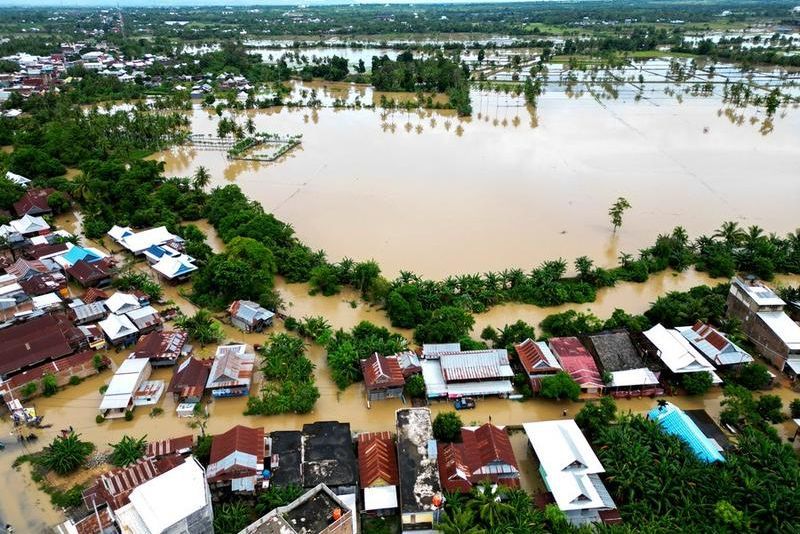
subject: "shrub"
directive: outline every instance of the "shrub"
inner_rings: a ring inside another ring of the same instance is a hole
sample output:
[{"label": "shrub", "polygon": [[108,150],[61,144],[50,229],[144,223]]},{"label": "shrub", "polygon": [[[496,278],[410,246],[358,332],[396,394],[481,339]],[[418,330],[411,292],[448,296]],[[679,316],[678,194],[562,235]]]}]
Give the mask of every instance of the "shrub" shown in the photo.
[{"label": "shrub", "polygon": [[120,441],[114,444],[109,444],[113,450],[109,458],[109,462],[118,467],[124,467],[135,462],[144,455],[147,445],[146,436],[136,439],[125,434]]},{"label": "shrub", "polygon": [[543,378],[541,382],[540,395],[545,398],[556,399],[566,398],[575,401],[579,398],[581,389],[579,385],[566,373],[560,370],[557,374]]},{"label": "shrub", "polygon": [[800,418],[800,398],[796,398],[791,401],[790,406],[790,411],[792,419],[796,419]]},{"label": "shrub", "polygon": [[58,392],[58,387],[57,380],[54,374],[50,373],[46,373],[42,378],[41,383],[41,387],[43,395],[47,397],[54,395]]},{"label": "shrub", "polygon": [[422,376],[418,374],[414,374],[406,380],[405,391],[408,396],[412,398],[420,398],[424,397],[425,393],[425,384],[424,380]]},{"label": "shrub", "polygon": [[129,421],[133,420],[133,412],[130,410],[126,410],[124,415],[124,419],[127,421]]},{"label": "shrub", "polygon": [[97,424],[102,424],[105,420],[104,416],[100,414],[97,414],[95,420]]},{"label": "shrub", "polygon": [[105,385],[100,386],[99,391],[100,394],[105,394],[109,386],[107,384],[103,384]]},{"label": "shrub", "polygon": [[93,356],[92,363],[93,367],[98,371],[99,371],[105,368],[106,366],[105,360],[103,358],[100,354],[96,354]]},{"label": "shrub", "polygon": [[734,377],[734,382],[752,391],[764,389],[768,386],[772,378],[766,366],[758,363],[751,363],[742,367]]},{"label": "shrub", "polygon": [[28,398],[32,396],[37,392],[38,388],[36,382],[30,382],[26,384],[21,388],[21,394],[23,398]]},{"label": "shrub", "polygon": [[710,389],[713,383],[713,378],[709,372],[701,371],[700,372],[690,373],[686,373],[682,378],[682,385],[683,387],[689,395],[703,395]]},{"label": "shrub", "polygon": [[69,385],[75,386],[81,383],[81,379],[80,377],[76,375],[72,375],[69,379]]},{"label": "shrub", "polygon": [[438,440],[451,442],[456,440],[460,437],[461,429],[463,425],[461,418],[454,412],[444,412],[437,414],[433,422],[433,431],[434,437]]},{"label": "shrub", "polygon": [[88,456],[94,449],[93,444],[79,440],[79,434],[71,433],[69,435],[56,437],[50,445],[45,448],[40,459],[40,463],[47,469],[55,472],[60,475],[68,474],[75,471],[84,464]]},{"label": "shrub", "polygon": [[154,407],[151,411],[149,415],[151,416],[149,417],[155,417],[163,415],[164,411],[163,408],[159,407]]}]

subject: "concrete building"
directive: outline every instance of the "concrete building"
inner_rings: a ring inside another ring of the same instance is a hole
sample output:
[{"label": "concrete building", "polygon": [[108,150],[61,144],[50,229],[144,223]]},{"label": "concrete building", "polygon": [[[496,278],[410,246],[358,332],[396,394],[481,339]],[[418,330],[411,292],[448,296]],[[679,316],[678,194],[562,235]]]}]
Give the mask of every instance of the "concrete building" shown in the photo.
[{"label": "concrete building", "polygon": [[437,462],[437,445],[433,435],[431,416],[429,408],[409,408],[396,411],[396,419],[400,498],[401,526],[403,532],[435,532],[435,525],[438,521],[438,517],[442,491]]},{"label": "concrete building", "polygon": [[357,531],[355,525],[356,521],[355,514],[343,500],[323,484],[319,484],[291,503],[285,506],[276,508],[244,529],[238,534],[353,534]]}]

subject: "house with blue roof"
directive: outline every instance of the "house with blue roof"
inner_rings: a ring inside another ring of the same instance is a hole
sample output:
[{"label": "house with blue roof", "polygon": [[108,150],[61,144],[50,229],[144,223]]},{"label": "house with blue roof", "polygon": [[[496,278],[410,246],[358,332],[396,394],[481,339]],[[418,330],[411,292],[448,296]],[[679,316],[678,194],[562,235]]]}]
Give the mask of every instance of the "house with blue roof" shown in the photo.
[{"label": "house with blue roof", "polygon": [[725,461],[719,449],[721,448],[705,435],[694,421],[681,409],[666,401],[659,401],[659,404],[648,413],[647,418],[659,424],[665,432],[676,436],[686,443],[698,459],[707,462]]},{"label": "house with blue roof", "polygon": [[90,263],[101,260],[104,257],[96,251],[79,246],[74,246],[62,255],[63,260],[70,266],[74,265],[78,262],[82,260]]}]

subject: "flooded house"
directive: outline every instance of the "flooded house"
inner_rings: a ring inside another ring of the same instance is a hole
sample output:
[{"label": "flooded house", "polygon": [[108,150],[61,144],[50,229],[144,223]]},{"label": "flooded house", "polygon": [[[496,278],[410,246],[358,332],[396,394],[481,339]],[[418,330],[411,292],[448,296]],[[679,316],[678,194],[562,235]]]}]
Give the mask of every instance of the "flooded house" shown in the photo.
[{"label": "flooded house", "polygon": [[693,345],[692,346],[716,367],[735,368],[753,362],[752,356],[731,341],[727,337],[712,326],[701,321],[697,321],[693,326],[677,327],[676,330]]},{"label": "flooded house", "polygon": [[716,373],[715,367],[694,348],[677,330],[667,329],[660,323],[648,330],[643,332],[640,345],[647,357],[658,357],[673,377],[678,377],[686,373],[707,372],[711,375],[714,384],[719,384],[723,382]]},{"label": "flooded house", "polygon": [[27,188],[31,181],[30,179],[26,177],[19,174],[9,171],[5,173],[5,178],[11,182],[24,188]]},{"label": "flooded house", "polygon": [[4,381],[0,382],[0,396],[7,402],[12,398],[26,398],[22,391],[28,383],[36,383],[38,391],[40,381],[44,375],[49,374],[54,376],[59,387],[67,385],[73,376],[83,379],[99,373],[94,364],[95,351],[85,351],[49,362],[44,363],[12,376]]},{"label": "flooded house", "polygon": [[593,394],[601,394],[605,386],[600,373],[592,356],[576,337],[563,337],[559,338],[550,338],[549,347],[558,360],[564,370],[580,386],[582,393]]},{"label": "flooded house", "polygon": [[182,253],[179,257],[164,257],[156,263],[152,265],[152,269],[157,273],[160,279],[173,284],[181,283],[187,280],[198,268],[194,263],[195,259]]},{"label": "flooded house", "polygon": [[30,237],[39,235],[43,235],[50,232],[50,226],[43,217],[28,215],[26,214],[18,219],[12,220],[7,224],[13,229],[13,231],[25,237]]},{"label": "flooded house", "polygon": [[181,331],[154,331],[141,336],[134,347],[130,357],[137,358],[147,358],[154,367],[170,366],[174,365],[180,357],[187,354],[187,349],[188,333]]},{"label": "flooded house", "polygon": [[143,386],[150,376],[152,368],[148,360],[140,359],[126,359],[120,365],[115,372],[103,395],[99,408],[100,415],[107,419],[124,417],[126,412],[134,410],[137,391]]},{"label": "flooded house", "polygon": [[368,402],[394,398],[402,398],[405,382],[403,371],[396,356],[381,356],[377,352],[368,358],[360,361]]},{"label": "flooded house", "polygon": [[272,326],[273,320],[275,314],[255,302],[247,300],[235,300],[228,308],[228,312],[233,326],[246,333],[257,332],[261,332],[265,328]]},{"label": "flooded house", "polygon": [[52,188],[33,188],[27,190],[20,199],[13,204],[14,213],[19,217],[26,215],[39,216],[51,213],[53,209],[49,206],[48,197],[57,191]]},{"label": "flooded house", "polygon": [[541,382],[543,378],[554,375],[563,370],[558,360],[545,342],[536,342],[529,338],[522,342],[514,345],[521,365],[527,374],[532,391],[535,393],[539,392],[541,388]]},{"label": "flooded house", "polygon": [[255,354],[247,352],[247,346],[242,344],[218,346],[206,385],[214,398],[248,396],[252,378],[255,359]]},{"label": "flooded house", "polygon": [[375,432],[358,434],[358,460],[359,482],[362,493],[363,513],[376,516],[393,515],[397,513],[398,505],[398,489],[399,477],[396,446],[393,435],[389,432]]},{"label": "flooded house", "polygon": [[68,297],[67,286],[67,279],[63,274],[56,272],[49,272],[37,274],[25,280],[20,280],[19,285],[28,296],[35,296],[53,292],[59,293],[63,297]]},{"label": "flooded house", "polygon": [[120,315],[112,313],[105,319],[97,323],[102,330],[109,343],[114,346],[128,346],[135,343],[139,335],[139,331],[127,315],[120,314]]},{"label": "flooded house", "polygon": [[104,301],[104,304],[111,314],[126,314],[126,313],[140,308],[142,304],[138,298],[134,294],[117,291]]},{"label": "flooded house", "polygon": [[676,436],[687,444],[695,456],[703,462],[724,462],[724,458],[721,453],[722,448],[720,444],[713,441],[707,437],[693,419],[688,416],[683,410],[666,401],[659,401],[658,405],[648,412],[647,418],[657,423],[665,432]]},{"label": "flooded house", "polygon": [[91,288],[95,287],[100,288],[110,286],[112,279],[112,271],[101,262],[91,262],[81,259],[76,262],[72,265],[66,268],[66,273],[84,288]]},{"label": "flooded house", "polygon": [[270,434],[270,454],[272,461],[270,468],[270,483],[278,485],[295,484],[308,489],[323,483],[347,502],[349,496],[354,500],[358,482],[357,465],[353,440],[349,423],[342,423],[335,421],[321,421],[303,425],[302,431],[275,431]]},{"label": "flooded house", "polygon": [[626,331],[614,331],[589,335],[585,337],[585,345],[595,356],[603,371],[610,374],[611,380],[605,386],[605,391],[616,397],[639,396],[652,396],[663,393],[656,373],[658,368],[654,371],[646,366],[629,335]]},{"label": "flooded house", "polygon": [[54,360],[71,354],[77,349],[71,344],[74,325],[65,321],[61,321],[50,315],[44,315],[16,325],[0,330],[0,377],[8,377],[46,362]]},{"label": "flooded house", "polygon": [[434,531],[442,503],[442,491],[437,462],[437,445],[433,435],[431,416],[429,408],[409,408],[396,411],[396,427],[400,494],[401,532]]},{"label": "flooded house", "polygon": [[621,518],[612,498],[600,477],[605,470],[583,434],[573,419],[565,419],[524,423],[523,427],[529,441],[530,448],[538,462],[538,469],[546,488],[555,503],[572,525],[579,526],[592,523],[601,523],[612,524],[621,522]]},{"label": "flooded house", "polygon": [[134,255],[143,255],[147,249],[153,246],[169,245],[178,250],[183,242],[182,238],[169,232],[165,226],[161,226],[137,232],[133,231],[130,227],[122,227],[114,225],[107,233],[114,241]]},{"label": "flooded house", "polygon": [[235,493],[253,493],[262,486],[265,464],[264,465],[266,441],[263,428],[252,428],[241,425],[237,425],[226,432],[214,436],[212,440],[209,463],[206,473],[206,477],[212,489]]},{"label": "flooded house", "polygon": [[180,404],[189,403],[193,404],[201,401],[209,375],[212,361],[208,360],[201,360],[190,356],[178,365],[170,381],[167,391],[172,393],[174,400]]},{"label": "flooded house", "polygon": [[324,484],[320,484],[287,505],[276,508],[243,529],[239,534],[353,534],[357,531],[355,514],[347,504]]},{"label": "flooded house", "polygon": [[441,485],[446,492],[469,493],[477,486],[483,483],[490,483],[512,488],[520,488],[520,472],[509,437],[504,428],[496,426],[491,423],[487,423],[478,427],[462,427],[461,432],[461,443],[438,443],[438,466]]},{"label": "flooded house", "polygon": [[79,325],[89,324],[98,322],[106,318],[108,311],[102,302],[92,302],[94,303],[82,304],[68,308],[68,316],[73,320],[74,324]]},{"label": "flooded house", "polygon": [[744,332],[760,353],[779,369],[795,377],[800,373],[800,326],[784,312],[785,302],[767,286],[758,280],[746,280],[737,277],[732,280],[727,300],[727,315],[740,321]]},{"label": "flooded house", "polygon": [[130,311],[126,313],[127,316],[134,325],[138,331],[140,336],[152,332],[159,332],[163,327],[163,321],[157,310],[149,305],[147,305]]},{"label": "flooded house", "polygon": [[422,373],[425,383],[428,398],[456,398],[471,396],[509,395],[514,391],[511,379],[514,375],[506,349],[489,349],[462,351],[459,343],[433,345],[429,344],[423,345]]}]

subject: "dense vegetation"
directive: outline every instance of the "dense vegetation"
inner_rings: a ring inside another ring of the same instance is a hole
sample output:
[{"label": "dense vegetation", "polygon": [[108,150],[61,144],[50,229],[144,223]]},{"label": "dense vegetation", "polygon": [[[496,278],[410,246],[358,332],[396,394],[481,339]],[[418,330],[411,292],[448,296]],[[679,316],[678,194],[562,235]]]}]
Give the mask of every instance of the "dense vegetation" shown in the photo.
[{"label": "dense vegetation", "polygon": [[319,392],[314,383],[313,371],[315,366],[305,355],[305,346],[302,340],[294,335],[283,334],[272,334],[259,352],[261,359],[260,369],[265,380],[260,397],[251,395],[248,399],[246,415],[273,415],[283,413],[309,413],[319,397]]}]

